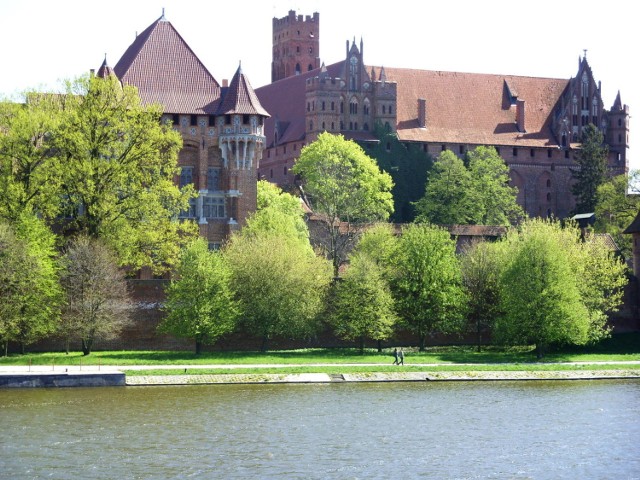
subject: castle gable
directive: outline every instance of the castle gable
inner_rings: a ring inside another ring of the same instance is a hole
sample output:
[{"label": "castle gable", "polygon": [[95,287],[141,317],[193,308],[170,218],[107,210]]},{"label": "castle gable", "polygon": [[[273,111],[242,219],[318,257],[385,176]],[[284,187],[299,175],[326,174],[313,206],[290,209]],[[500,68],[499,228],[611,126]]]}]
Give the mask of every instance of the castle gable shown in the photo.
[{"label": "castle gable", "polygon": [[239,67],[228,88],[224,89],[223,95],[223,99],[218,112],[219,115],[232,114],[256,114],[266,116],[270,116],[262,106],[258,98],[245,75],[242,72],[241,68]]},{"label": "castle gable", "polygon": [[163,16],[152,24],[137,37],[113,69],[122,83],[136,86],[143,103],[158,103],[163,105],[166,113],[199,114],[214,114],[218,108],[220,97],[220,87],[218,83],[170,23]]}]

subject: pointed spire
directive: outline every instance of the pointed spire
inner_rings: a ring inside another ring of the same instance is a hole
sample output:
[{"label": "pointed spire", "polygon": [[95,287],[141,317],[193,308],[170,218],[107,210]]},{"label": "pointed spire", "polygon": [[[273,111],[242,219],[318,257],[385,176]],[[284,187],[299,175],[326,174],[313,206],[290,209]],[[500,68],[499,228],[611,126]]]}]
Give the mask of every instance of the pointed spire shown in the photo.
[{"label": "pointed spire", "polygon": [[167,21],[165,17],[165,9],[163,6],[162,10],[162,14],[160,18],[159,17],[158,21]]},{"label": "pointed spire", "polygon": [[256,114],[268,117],[268,112],[262,106],[258,98],[250,84],[247,78],[242,72],[240,64],[226,91],[217,113],[218,115],[235,114]]},{"label": "pointed spire", "polygon": [[375,82],[376,78],[376,73],[374,65],[373,67],[372,65],[371,70],[370,78],[374,80]]},{"label": "pointed spire", "polygon": [[105,53],[104,59],[102,64],[97,73],[97,77],[102,78],[106,78],[111,75],[114,75],[114,73],[110,66],[108,65],[107,60],[107,54]]},{"label": "pointed spire", "polygon": [[379,79],[383,83],[387,81],[386,74],[384,67],[382,65]]},{"label": "pointed spire", "polygon": [[623,106],[621,100],[621,95],[619,89],[611,110],[614,111],[621,111],[623,110]]}]

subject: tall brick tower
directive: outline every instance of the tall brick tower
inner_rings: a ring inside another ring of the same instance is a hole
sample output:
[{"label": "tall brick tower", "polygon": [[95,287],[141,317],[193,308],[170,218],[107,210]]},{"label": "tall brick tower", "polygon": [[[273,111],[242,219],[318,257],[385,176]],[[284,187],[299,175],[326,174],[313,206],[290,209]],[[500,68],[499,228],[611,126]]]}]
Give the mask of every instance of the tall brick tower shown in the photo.
[{"label": "tall brick tower", "polygon": [[273,17],[272,82],[318,68],[320,67],[319,44],[319,13],[315,12],[312,16],[296,15],[295,10],[290,10],[287,16],[279,19]]}]

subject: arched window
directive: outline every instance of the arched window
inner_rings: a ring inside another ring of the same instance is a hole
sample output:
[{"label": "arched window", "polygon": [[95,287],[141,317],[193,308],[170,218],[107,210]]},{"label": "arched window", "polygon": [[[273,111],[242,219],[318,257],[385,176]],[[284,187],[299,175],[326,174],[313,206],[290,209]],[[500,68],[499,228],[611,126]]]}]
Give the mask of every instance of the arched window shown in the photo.
[{"label": "arched window", "polygon": [[301,68],[299,63],[297,63],[295,67],[295,75],[300,75],[301,71]]}]

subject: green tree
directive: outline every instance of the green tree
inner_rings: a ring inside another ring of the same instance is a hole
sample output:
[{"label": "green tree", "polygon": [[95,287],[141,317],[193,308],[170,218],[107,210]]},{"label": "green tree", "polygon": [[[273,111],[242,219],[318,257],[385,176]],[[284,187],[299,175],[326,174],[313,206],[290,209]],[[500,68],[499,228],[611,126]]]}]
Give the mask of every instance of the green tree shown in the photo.
[{"label": "green tree", "polygon": [[123,273],[118,267],[115,255],[101,240],[85,236],[81,236],[72,241],[63,258],[63,269],[61,280],[65,296],[63,311],[62,331],[68,342],[72,337],[81,339],[83,355],[89,355],[96,340],[107,340],[116,338],[130,321],[133,305],[130,299],[126,280]]},{"label": "green tree", "polygon": [[157,271],[166,269],[175,262],[181,246],[198,232],[194,222],[179,222],[174,219],[187,207],[189,197],[194,195],[191,187],[180,190],[174,183],[174,177],[177,173],[177,155],[181,145],[181,136],[169,126],[161,123],[162,108],[157,105],[143,106],[135,88],[131,86],[121,86],[117,78],[111,76],[105,79],[96,77],[78,79],[69,85],[64,99],[63,118],[52,141],[64,169],[60,173],[63,179],[62,192],[66,201],[64,211],[69,220],[64,224],[66,230],[101,238],[118,254],[120,264],[135,268],[148,265]]},{"label": "green tree", "polygon": [[508,167],[493,147],[481,146],[467,153],[468,169],[460,158],[448,150],[441,153],[429,174],[424,197],[415,203],[417,214],[416,221],[445,225],[458,224],[509,225],[523,216],[523,210],[517,203],[517,188],[509,186]]},{"label": "green tree", "polygon": [[385,278],[381,267],[366,255],[351,255],[349,265],[342,279],[336,284],[334,289],[335,297],[332,303],[332,314],[331,322],[334,332],[338,337],[348,341],[357,341],[361,352],[364,353],[365,339],[380,341],[387,339],[391,334],[397,318],[394,309],[394,303],[389,285]]},{"label": "green tree", "polygon": [[58,264],[56,260],[55,237],[41,220],[27,212],[22,212],[12,228],[7,224],[0,224],[0,301],[0,338],[4,342],[5,354],[10,340],[18,343],[23,354],[26,346],[54,332],[59,321],[60,291],[58,280]]},{"label": "green tree", "polygon": [[232,286],[239,304],[241,313],[239,325],[246,332],[262,339],[262,350],[266,352],[273,337],[283,337],[297,339],[308,338],[315,334],[319,326],[318,315],[323,310],[327,290],[331,280],[330,266],[326,260],[315,255],[308,241],[302,241],[299,237],[255,229],[249,224],[240,232],[232,236],[231,240],[225,247],[224,252],[232,271]]},{"label": "green tree", "polygon": [[469,172],[460,158],[450,151],[446,150],[440,154],[429,173],[424,197],[414,204],[417,214],[416,223],[430,223],[443,225],[460,224],[472,224],[478,216],[479,206],[471,195],[472,180]]},{"label": "green tree", "polygon": [[55,218],[60,209],[61,168],[56,154],[49,139],[58,127],[60,116],[60,104],[55,97],[48,95],[27,94],[24,99],[24,103],[0,102],[0,193],[0,217],[15,222],[23,212],[33,212],[47,219]]},{"label": "green tree", "polygon": [[494,147],[480,146],[468,152],[469,170],[471,181],[471,195],[477,207],[476,216],[473,223],[484,225],[502,225],[507,226],[516,222],[524,216],[523,208],[517,204],[517,188],[509,186],[509,168]]},{"label": "green tree", "polygon": [[276,185],[267,181],[261,180],[258,181],[257,196],[257,211],[253,213],[247,221],[251,227],[250,230],[259,231],[269,231],[286,235],[290,234],[296,236],[303,242],[308,242],[309,236],[309,231],[304,218],[304,213],[300,199],[290,194],[283,191]]},{"label": "green tree", "polygon": [[561,226],[560,222],[538,219],[526,221],[518,230],[510,231],[501,245],[504,268],[500,278],[500,294],[502,315],[498,317],[494,327],[494,337],[500,342],[515,345],[535,344],[538,357],[542,357],[549,345],[568,344],[581,345],[597,341],[609,335],[608,315],[616,311],[622,302],[623,289],[627,282],[626,267],[622,260],[598,236],[589,236],[583,241],[580,231],[575,224]]},{"label": "green tree", "polygon": [[460,258],[463,284],[467,293],[468,316],[477,338],[477,348],[479,352],[483,343],[483,334],[489,334],[493,321],[500,313],[499,302],[501,262],[499,245],[486,242],[477,242],[464,249]]},{"label": "green tree", "polygon": [[625,257],[630,258],[632,254],[632,240],[629,235],[621,234],[632,222],[640,209],[640,170],[633,170],[628,173],[612,177],[599,186],[597,190],[596,218],[595,231],[611,234]]},{"label": "green tree", "polygon": [[366,155],[363,149],[352,141],[345,140],[343,136],[325,133],[319,135],[317,140],[303,148],[300,156],[293,168],[294,173],[301,176],[306,197],[313,210],[321,219],[327,235],[323,246],[333,263],[334,277],[338,276],[340,266],[346,258],[346,252],[364,225],[373,221],[386,220],[393,210],[393,200],[391,192],[393,183],[390,175],[381,171],[375,161]]},{"label": "green tree", "polygon": [[390,279],[393,274],[393,258],[397,245],[397,238],[392,225],[387,223],[379,223],[373,225],[362,232],[352,252],[351,256],[360,255],[365,255],[374,262],[377,266],[382,268],[386,279]]},{"label": "green tree", "polygon": [[195,340],[195,353],[200,354],[202,344],[213,344],[218,338],[234,329],[239,312],[231,287],[231,271],[221,253],[217,251],[209,251],[207,242],[201,238],[196,240],[185,248],[181,255],[173,278],[166,291],[167,297],[163,308],[166,314],[159,326],[159,331],[172,334],[179,337],[189,338]]},{"label": "green tree", "polygon": [[464,311],[466,300],[462,282],[460,266],[456,253],[456,245],[446,230],[439,227],[425,224],[413,224],[403,229],[395,256],[395,266],[397,274],[392,284],[392,289],[402,325],[418,336],[420,352],[425,350],[426,338],[438,332],[445,333],[461,332],[465,325]]},{"label": "green tree", "polygon": [[592,124],[588,124],[583,130],[581,140],[581,146],[576,156],[577,168],[571,169],[572,176],[575,182],[572,186],[572,192],[576,199],[576,205],[574,211],[577,214],[594,212],[597,204],[597,191],[599,186],[605,182],[607,175],[607,166],[608,148],[604,142],[604,136],[600,129]]}]

